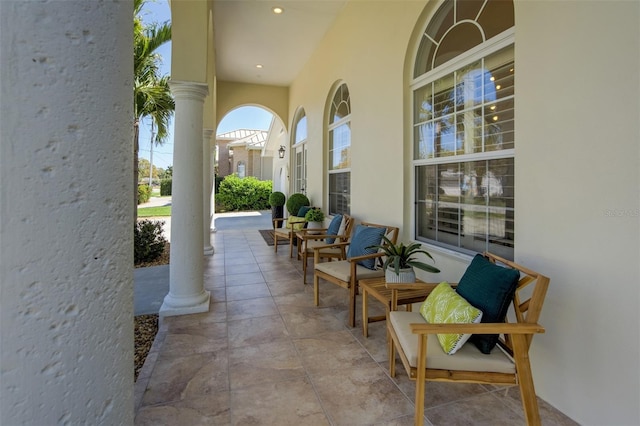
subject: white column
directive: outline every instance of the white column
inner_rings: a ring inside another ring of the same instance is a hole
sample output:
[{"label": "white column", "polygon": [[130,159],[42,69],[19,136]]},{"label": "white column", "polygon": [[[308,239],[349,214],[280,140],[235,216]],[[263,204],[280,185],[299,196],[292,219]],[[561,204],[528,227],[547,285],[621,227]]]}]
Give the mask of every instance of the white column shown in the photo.
[{"label": "white column", "polygon": [[170,81],[170,87],[175,99],[175,117],[172,198],[170,272],[170,289],[160,309],[160,315],[165,316],[205,312],[209,311],[210,293],[204,290],[203,265],[203,240],[202,236],[203,212],[202,204],[203,184],[202,138],[204,98],[208,95],[208,85],[192,82]]},{"label": "white column", "polygon": [[64,1],[60,2],[0,1],[0,222],[0,425],[49,425],[53,424],[130,425],[134,423],[133,388],[133,112],[133,79],[132,30],[133,2]]},{"label": "white column", "polygon": [[212,220],[211,213],[211,202],[213,183],[212,184],[211,151],[211,144],[210,146],[211,136],[214,131],[211,129],[204,129],[203,132],[203,213],[203,228],[204,250],[204,254],[208,256],[214,254],[214,249],[211,243],[211,224]]}]

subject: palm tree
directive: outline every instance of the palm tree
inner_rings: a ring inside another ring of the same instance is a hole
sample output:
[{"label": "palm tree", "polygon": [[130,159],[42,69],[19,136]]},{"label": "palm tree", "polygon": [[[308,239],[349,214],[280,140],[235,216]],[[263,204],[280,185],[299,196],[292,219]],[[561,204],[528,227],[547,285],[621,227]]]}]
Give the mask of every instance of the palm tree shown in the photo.
[{"label": "palm tree", "polygon": [[155,23],[145,26],[142,21],[140,13],[147,0],[134,0],[134,137],[134,211],[137,211],[139,130],[139,122],[146,117],[150,117],[156,132],[153,142],[160,146],[167,139],[169,122],[175,108],[175,104],[168,85],[169,76],[160,76],[159,66],[160,56],[156,51],[158,47],[171,40],[171,24],[167,22],[160,24]]}]

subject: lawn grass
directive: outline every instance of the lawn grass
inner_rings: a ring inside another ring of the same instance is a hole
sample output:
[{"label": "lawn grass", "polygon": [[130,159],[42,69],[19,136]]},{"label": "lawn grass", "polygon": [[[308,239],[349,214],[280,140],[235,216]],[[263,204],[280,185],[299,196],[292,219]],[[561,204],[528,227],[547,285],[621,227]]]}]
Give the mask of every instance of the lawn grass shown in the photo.
[{"label": "lawn grass", "polygon": [[142,208],[138,208],[137,212],[139,218],[144,217],[170,216],[171,216],[171,206],[148,207]]}]

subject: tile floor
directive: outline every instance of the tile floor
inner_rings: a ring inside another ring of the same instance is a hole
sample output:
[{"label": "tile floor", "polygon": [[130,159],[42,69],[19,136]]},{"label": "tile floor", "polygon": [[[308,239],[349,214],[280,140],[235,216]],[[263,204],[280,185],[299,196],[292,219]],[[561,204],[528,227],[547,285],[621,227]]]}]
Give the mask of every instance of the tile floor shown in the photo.
[{"label": "tile floor", "polygon": [[[211,291],[211,307],[209,313],[164,318],[154,345],[136,384],[135,425],[413,425],[414,382],[409,381],[400,362],[395,380],[388,376],[384,322],[370,324],[370,338],[363,338],[358,315],[358,327],[352,329],[346,325],[347,298],[345,290],[327,283],[321,287],[321,307],[313,306],[312,284],[302,285],[301,262],[289,258],[287,249],[278,250],[277,256],[272,247],[267,246],[256,229],[220,231],[212,235],[216,253],[205,260],[205,287]],[[501,388],[481,385],[447,384],[429,382],[425,402],[425,425],[510,425],[525,424],[517,388]],[[539,401],[543,425],[576,425],[573,421],[543,401]]]}]

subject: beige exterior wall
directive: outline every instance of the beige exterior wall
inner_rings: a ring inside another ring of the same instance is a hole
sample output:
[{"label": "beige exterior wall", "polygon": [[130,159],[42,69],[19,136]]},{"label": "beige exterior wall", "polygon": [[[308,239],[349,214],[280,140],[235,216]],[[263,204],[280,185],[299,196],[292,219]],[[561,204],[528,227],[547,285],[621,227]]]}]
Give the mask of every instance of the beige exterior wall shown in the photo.
[{"label": "beige exterior wall", "polygon": [[228,112],[240,106],[255,105],[265,108],[274,114],[284,122],[287,122],[289,88],[285,87],[250,84],[231,82],[217,81],[216,88],[216,104],[217,124],[221,121]]},{"label": "beige exterior wall", "polygon": [[[638,276],[640,255],[639,146],[640,7],[638,2],[576,2],[516,2],[517,125],[516,172],[516,260],[551,277],[551,285],[541,320],[548,332],[535,338],[531,357],[537,392],[543,398],[582,424],[640,424],[639,340],[640,332]],[[411,239],[413,227],[409,92],[406,88],[407,70],[413,63],[412,33],[425,6],[423,2],[350,2],[290,88],[289,126],[296,108],[305,107],[308,123],[308,196],[327,205],[325,128],[327,100],[337,82],[346,82],[350,90],[352,111],[352,198],[351,213],[358,219],[401,226],[403,239]],[[458,281],[470,258],[429,246],[443,272],[423,279]]]},{"label": "beige exterior wall", "polygon": [[217,145],[218,155],[218,176],[226,176],[232,173],[229,158],[229,150],[227,146],[231,141],[225,140],[216,141]]}]

